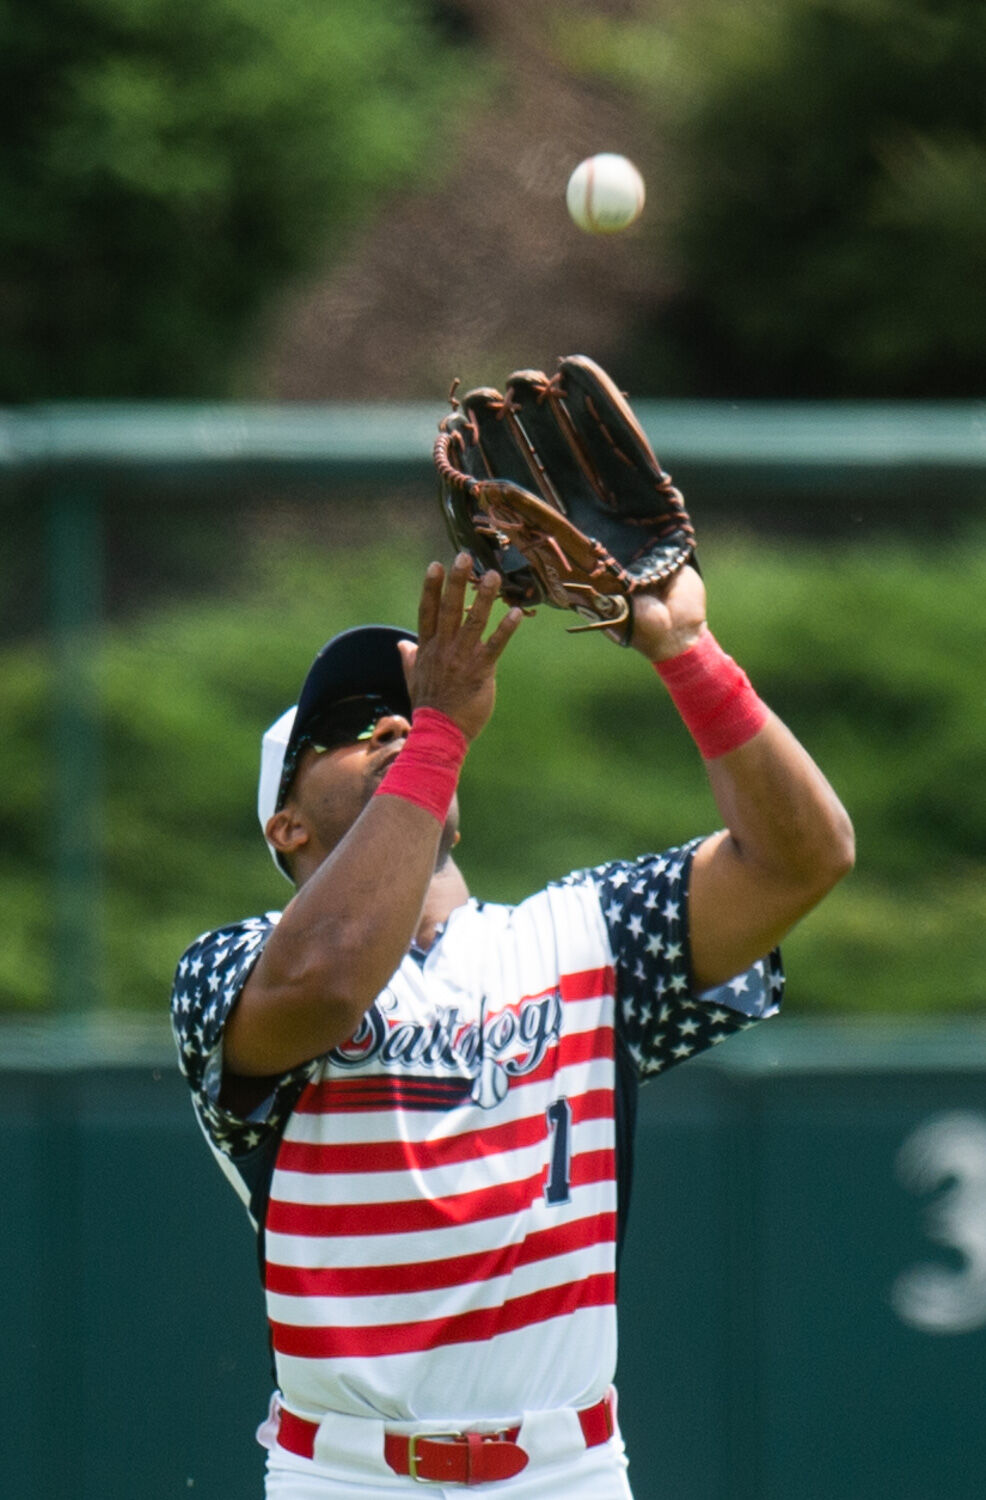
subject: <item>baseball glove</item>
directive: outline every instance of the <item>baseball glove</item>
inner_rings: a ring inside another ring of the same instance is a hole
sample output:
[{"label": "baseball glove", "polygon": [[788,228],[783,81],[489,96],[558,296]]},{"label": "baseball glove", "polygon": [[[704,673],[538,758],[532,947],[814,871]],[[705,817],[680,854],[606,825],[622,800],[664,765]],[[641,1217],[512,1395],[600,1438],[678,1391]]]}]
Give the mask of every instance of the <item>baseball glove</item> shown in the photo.
[{"label": "baseball glove", "polygon": [[574,629],[608,629],[629,645],[632,622],[630,599],[635,592],[667,580],[694,557],[695,537],[682,497],[660,466],[630,406],[609,376],[589,358],[578,355],[560,359],[558,372],[550,378],[540,371],[524,370],[510,375],[503,395],[490,388],[474,389],[458,400],[452,391],[453,412],[441,421],[434,451],[445,520],[454,545],[471,553],[476,581],[489,568],[500,572],[504,601],[527,609],[543,604],[575,611],[590,622]]}]

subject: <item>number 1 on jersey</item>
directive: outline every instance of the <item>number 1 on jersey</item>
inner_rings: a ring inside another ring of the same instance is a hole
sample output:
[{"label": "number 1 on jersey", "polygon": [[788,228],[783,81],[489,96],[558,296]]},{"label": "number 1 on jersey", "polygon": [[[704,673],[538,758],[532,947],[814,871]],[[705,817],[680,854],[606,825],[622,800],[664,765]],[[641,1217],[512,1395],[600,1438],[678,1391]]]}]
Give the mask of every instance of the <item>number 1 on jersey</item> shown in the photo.
[{"label": "number 1 on jersey", "polygon": [[547,1107],[546,1114],[551,1141],[551,1155],[548,1178],[544,1190],[545,1200],[550,1205],[570,1202],[571,1121],[572,1117],[571,1105],[564,1095]]}]

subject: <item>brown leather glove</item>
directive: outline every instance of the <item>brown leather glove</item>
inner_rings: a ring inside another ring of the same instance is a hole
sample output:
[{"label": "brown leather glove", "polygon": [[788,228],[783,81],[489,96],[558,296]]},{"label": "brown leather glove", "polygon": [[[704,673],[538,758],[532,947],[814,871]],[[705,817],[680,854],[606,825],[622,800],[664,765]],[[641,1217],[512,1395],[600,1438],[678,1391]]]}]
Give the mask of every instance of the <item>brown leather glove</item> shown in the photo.
[{"label": "brown leather glove", "polygon": [[492,567],[501,574],[505,602],[530,609],[542,603],[575,611],[591,623],[575,629],[610,628],[629,645],[632,621],[629,596],[668,579],[694,557],[695,534],[681,495],[660,466],[626,398],[605,371],[584,355],[560,359],[558,372],[552,377],[530,369],[510,375],[504,392],[481,387],[453,401],[453,412],[441,421],[434,451],[446,524],[455,546],[472,554],[476,579]]}]

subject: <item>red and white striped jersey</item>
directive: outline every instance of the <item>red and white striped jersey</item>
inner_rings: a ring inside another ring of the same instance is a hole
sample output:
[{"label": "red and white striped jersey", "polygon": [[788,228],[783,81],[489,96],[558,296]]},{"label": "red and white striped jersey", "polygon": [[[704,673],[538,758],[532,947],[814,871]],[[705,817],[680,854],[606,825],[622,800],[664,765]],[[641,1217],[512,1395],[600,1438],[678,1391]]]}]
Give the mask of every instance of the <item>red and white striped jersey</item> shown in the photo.
[{"label": "red and white striped jersey", "polygon": [[279,1384],[286,1406],[307,1418],[334,1411],[397,1422],[427,1420],[460,1426],[597,1401],[613,1380],[616,1360],[615,1276],[625,1144],[618,1139],[618,1095],[630,1071],[645,1077],[775,1010],[781,979],[776,955],[709,997],[689,994],[687,965],[687,879],[691,847],[631,864],[615,864],[567,878],[514,907],[469,902],[455,911],[428,953],[409,952],[349,1043],[287,1076],[254,1120],[236,1121],[217,1105],[222,1025],[275,919],[272,915],[203,936],[179,963],[173,1002],[176,1034],[201,1121],[214,1150],[262,1229],[267,1308]]}]

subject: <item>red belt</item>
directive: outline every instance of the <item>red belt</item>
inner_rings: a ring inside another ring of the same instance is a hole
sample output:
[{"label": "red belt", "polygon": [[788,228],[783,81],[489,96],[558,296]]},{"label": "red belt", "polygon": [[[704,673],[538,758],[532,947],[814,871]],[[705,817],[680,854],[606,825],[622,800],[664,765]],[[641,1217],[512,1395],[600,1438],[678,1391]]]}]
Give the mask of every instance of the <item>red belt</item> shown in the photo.
[{"label": "red belt", "polygon": [[[384,1434],[384,1458],[393,1471],[422,1482],[439,1482],[471,1485],[512,1478],[528,1464],[528,1455],[517,1442],[519,1426],[496,1433],[457,1432],[428,1432],[410,1435]],[[312,1459],[319,1425],[282,1408],[277,1441],[281,1447],[301,1457]],[[576,1412],[586,1448],[601,1445],[614,1434],[613,1396],[609,1394],[593,1406]]]}]

